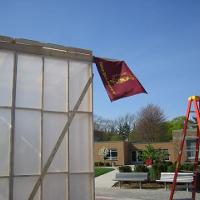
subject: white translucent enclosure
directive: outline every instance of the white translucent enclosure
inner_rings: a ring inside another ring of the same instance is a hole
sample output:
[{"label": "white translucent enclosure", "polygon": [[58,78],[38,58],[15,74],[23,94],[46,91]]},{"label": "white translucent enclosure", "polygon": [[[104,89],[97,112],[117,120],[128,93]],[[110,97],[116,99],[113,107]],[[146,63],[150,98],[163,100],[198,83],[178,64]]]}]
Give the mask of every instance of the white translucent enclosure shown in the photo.
[{"label": "white translucent enclosure", "polygon": [[[69,87],[70,93],[69,100],[70,110],[72,110],[75,104],[75,103],[78,99],[80,94],[84,87],[87,82],[89,76],[90,78],[91,74],[91,66],[86,62],[74,61],[70,61],[70,66],[69,70],[70,72],[69,82],[70,86]],[[80,111],[84,111],[91,112],[92,106],[91,99],[92,101],[91,94],[91,89],[89,89],[85,96],[85,97],[79,108]]]},{"label": "white translucent enclosure", "polygon": [[0,200],[8,200],[9,198],[9,183],[8,178],[1,178],[0,181]]},{"label": "white translucent enclosure", "polygon": [[[15,179],[14,177],[14,182],[13,195],[15,200],[27,200],[35,182],[36,182],[37,177],[16,177]],[[40,200],[40,190],[38,190],[37,194],[35,196],[34,200]]]},{"label": "white translucent enclosure", "polygon": [[9,174],[9,164],[10,158],[9,160],[10,144],[10,139],[11,121],[11,113],[10,109],[1,109],[0,107],[0,176],[8,176]]},{"label": "white translucent enclosure", "polygon": [[[53,148],[53,146],[57,140],[67,120],[67,115],[65,114],[51,113],[44,113],[43,120],[43,164],[45,164],[50,153]],[[68,137],[65,136],[64,140],[63,140],[61,145],[49,169],[49,172],[66,172],[68,168],[68,147],[67,149],[68,142],[67,144]]]},{"label": "white translucent enclosure", "polygon": [[[92,82],[88,88],[78,109],[74,110],[74,108],[81,95],[86,84],[92,75],[92,52],[88,50],[64,47],[59,45],[47,44],[21,39],[13,39],[0,36],[0,200],[28,200],[32,191],[37,181],[42,174],[43,169],[46,165],[50,155],[55,151],[55,145],[59,139],[61,143],[52,161],[49,165],[48,169],[35,194],[33,200],[94,200],[94,194],[93,143],[93,128]],[[74,111],[75,115],[70,125],[67,123]],[[65,133],[62,142],[60,137],[61,133]],[[69,125],[63,132],[63,128],[68,124]]]},{"label": "white translucent enclosure", "polygon": [[14,59],[14,53],[10,52],[2,51],[0,49],[0,106],[11,106],[12,102],[12,95],[13,77]]},{"label": "white translucent enclosure", "polygon": [[[87,174],[73,174],[71,175],[70,176],[70,195],[70,199],[77,200],[87,199],[91,199],[93,194],[93,183],[91,175]],[[81,189],[81,190],[78,189],[82,188]]]},{"label": "white translucent enclosure", "polygon": [[91,132],[91,122],[90,115],[86,114],[77,114],[70,128],[70,132],[74,133],[69,135],[69,144],[70,166],[69,164],[71,173],[86,172],[92,172],[93,168],[92,158],[91,154],[86,153],[92,151],[90,144],[92,140],[88,140],[90,132]]},{"label": "white translucent enclosure", "polygon": [[20,107],[35,108],[41,108],[42,96],[42,58],[38,56],[28,55],[19,55],[18,57],[17,72],[17,83],[16,102],[16,106]]},{"label": "white translucent enclosure", "polygon": [[58,111],[64,111],[64,112],[68,110],[68,61],[66,60],[62,60],[50,58],[46,58],[45,60],[44,75],[44,108],[45,110]]},{"label": "white translucent enclosure", "polygon": [[68,197],[68,179],[66,174],[50,174],[45,177],[43,185],[43,199],[46,200],[60,200],[67,199]]},{"label": "white translucent enclosure", "polygon": [[40,170],[41,152],[41,112],[37,111],[23,110],[16,110],[15,132],[15,136],[14,161],[15,164],[14,169],[15,175],[19,175],[20,174],[24,175],[28,174],[39,174]]}]

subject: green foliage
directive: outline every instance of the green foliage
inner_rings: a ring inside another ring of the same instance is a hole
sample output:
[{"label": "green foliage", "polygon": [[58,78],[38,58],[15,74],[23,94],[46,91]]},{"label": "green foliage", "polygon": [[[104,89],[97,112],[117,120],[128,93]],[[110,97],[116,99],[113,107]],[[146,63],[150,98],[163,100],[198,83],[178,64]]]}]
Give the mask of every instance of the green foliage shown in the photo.
[{"label": "green foliage", "polygon": [[119,166],[118,168],[119,172],[132,172],[132,168],[129,166]]},{"label": "green foliage", "polygon": [[172,126],[170,122],[171,121],[167,121],[162,123],[163,130],[165,130],[165,133],[164,131],[160,138],[161,143],[162,142],[171,141],[172,139]]},{"label": "green foliage", "polygon": [[[176,166],[176,161],[175,163],[169,162],[161,162],[157,163],[157,162],[152,165],[152,166],[149,170],[149,179],[152,181],[154,181],[160,178],[161,171],[162,172],[175,172]],[[180,165],[180,171],[193,171],[193,164],[187,163],[185,163]]]},{"label": "green foliage", "polygon": [[134,132],[132,133],[130,133],[128,139],[129,142],[135,142],[136,140],[136,138],[134,137],[136,137]]},{"label": "green foliage", "polygon": [[97,166],[104,166],[104,163],[102,162],[95,162],[94,165]]},{"label": "green foliage", "polygon": [[[168,133],[172,133],[173,130],[177,130],[182,129],[184,128],[184,124],[186,117],[184,116],[179,116],[177,117],[176,117],[171,120],[166,122],[166,126],[168,131]],[[191,120],[189,120],[189,122],[188,127],[192,127],[195,122]]]},{"label": "green foliage", "polygon": [[169,162],[168,161],[167,172],[174,172],[176,168],[176,161],[175,163]]},{"label": "green foliage", "polygon": [[165,162],[166,158],[168,157],[168,153],[164,150],[162,149],[158,149],[157,151],[156,149],[155,161],[158,162]]},{"label": "green foliage", "polygon": [[193,171],[194,169],[194,164],[189,163],[185,163],[181,165],[179,170],[182,171]]},{"label": "green foliage", "polygon": [[165,151],[161,149],[156,150],[151,144],[148,144],[144,150],[142,151],[141,155],[141,159],[144,161],[148,159],[150,159],[157,163],[164,162],[166,158],[168,155],[169,154]]},{"label": "green foliage", "polygon": [[109,140],[112,141],[120,141],[124,140],[124,136],[122,135],[117,134],[114,134],[110,135],[110,136]]},{"label": "green foliage", "polygon": [[118,130],[118,134],[121,135],[125,140],[127,138],[131,131],[130,125],[126,122],[121,122],[123,123],[119,123]]},{"label": "green foliage", "polygon": [[184,122],[186,118],[185,116],[181,116],[177,117],[171,120],[170,122],[171,126],[171,130],[174,130],[183,129],[184,125]]},{"label": "green foliage", "polygon": [[139,165],[135,165],[134,170],[134,172],[148,172],[148,169],[145,165],[141,164]]},{"label": "green foliage", "polygon": [[168,164],[165,162],[162,162],[158,163],[154,163],[150,169],[149,170],[149,179],[152,181],[154,181],[160,178],[161,171],[162,172],[166,172],[167,170]]},{"label": "green foliage", "polygon": [[126,114],[126,115],[113,120],[106,119],[102,117],[94,115],[94,127],[95,133],[97,133],[101,132],[102,134],[97,136],[96,139],[98,141],[113,141],[124,140],[128,138],[129,134],[133,132],[135,122],[133,114]]},{"label": "green foliage", "polygon": [[[166,120],[164,113],[161,108],[153,104],[149,104],[138,112],[137,118],[132,114],[126,114],[126,115],[113,120],[108,119],[98,116],[94,116],[94,125],[95,133],[100,132],[103,134],[98,134],[97,141],[119,141],[124,140],[128,138],[128,141],[135,142],[161,142],[168,141],[172,140],[172,131],[174,130],[183,129],[185,118],[185,116],[179,116],[167,121]],[[194,127],[195,119],[193,120],[189,120],[188,128]]]},{"label": "green foliage", "polygon": [[99,176],[114,170],[113,168],[97,167],[95,167],[95,177]]},{"label": "green foliage", "polygon": [[159,177],[157,172],[154,168],[150,168],[149,171],[149,179],[150,181],[154,181],[158,179],[158,177]]},{"label": "green foliage", "polygon": [[115,134],[111,133],[104,133],[102,137],[102,141],[110,141],[110,138]]},{"label": "green foliage", "polygon": [[111,166],[111,165],[108,161],[107,163],[106,161],[105,166]]},{"label": "green foliage", "polygon": [[156,151],[152,145],[150,144],[148,144],[144,150],[143,150],[141,155],[141,159],[144,161],[148,159],[150,159],[155,160],[156,158]]},{"label": "green foliage", "polygon": [[116,133],[102,133],[101,138],[98,138],[98,141],[120,141],[124,140],[124,137],[123,136]]}]

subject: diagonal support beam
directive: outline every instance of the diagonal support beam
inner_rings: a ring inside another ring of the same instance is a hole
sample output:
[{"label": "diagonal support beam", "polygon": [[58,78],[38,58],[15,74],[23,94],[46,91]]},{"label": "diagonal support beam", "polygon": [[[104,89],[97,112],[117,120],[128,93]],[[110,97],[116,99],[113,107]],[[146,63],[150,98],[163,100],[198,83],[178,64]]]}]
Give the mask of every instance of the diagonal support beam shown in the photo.
[{"label": "diagonal support beam", "polygon": [[79,107],[85,95],[88,90],[90,85],[91,85],[93,79],[93,75],[92,77],[90,77],[83,90],[79,98],[74,107],[72,112],[69,117],[68,120],[65,125],[54,147],[48,158],[46,163],[45,164],[43,169],[42,170],[41,174],[37,180],[29,197],[28,200],[33,200],[47,172],[61,144],[71,123],[72,122],[75,115],[78,110]]}]

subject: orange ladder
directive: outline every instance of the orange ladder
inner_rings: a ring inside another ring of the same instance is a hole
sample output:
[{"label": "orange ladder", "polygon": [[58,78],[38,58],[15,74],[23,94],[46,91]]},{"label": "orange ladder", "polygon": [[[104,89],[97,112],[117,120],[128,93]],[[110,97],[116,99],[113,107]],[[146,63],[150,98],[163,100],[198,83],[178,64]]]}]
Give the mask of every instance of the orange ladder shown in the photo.
[{"label": "orange ladder", "polygon": [[[187,132],[188,122],[189,122],[190,114],[192,112],[195,114],[195,118],[197,121],[197,126],[196,143],[196,147],[194,165],[194,173],[192,185],[192,200],[195,200],[196,192],[196,188],[198,169],[199,150],[200,140],[200,96],[192,96],[188,98],[188,105],[186,113],[186,117],[183,130],[183,137],[181,142],[180,149],[178,155],[177,163],[175,172],[173,182],[171,189],[170,196],[170,200],[173,200],[174,193],[176,185],[178,173],[180,165],[184,145]],[[192,111],[191,110],[192,105],[193,105],[194,111]]]}]

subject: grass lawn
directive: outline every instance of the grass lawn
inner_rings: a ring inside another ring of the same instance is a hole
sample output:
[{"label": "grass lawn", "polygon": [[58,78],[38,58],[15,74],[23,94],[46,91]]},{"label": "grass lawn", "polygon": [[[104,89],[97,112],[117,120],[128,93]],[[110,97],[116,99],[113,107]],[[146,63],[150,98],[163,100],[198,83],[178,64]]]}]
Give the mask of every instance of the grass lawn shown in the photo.
[{"label": "grass lawn", "polygon": [[99,167],[95,167],[95,177],[96,177],[109,172],[115,170],[113,168]]}]

